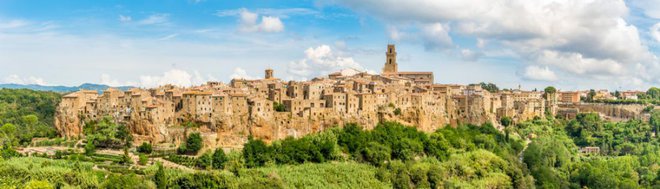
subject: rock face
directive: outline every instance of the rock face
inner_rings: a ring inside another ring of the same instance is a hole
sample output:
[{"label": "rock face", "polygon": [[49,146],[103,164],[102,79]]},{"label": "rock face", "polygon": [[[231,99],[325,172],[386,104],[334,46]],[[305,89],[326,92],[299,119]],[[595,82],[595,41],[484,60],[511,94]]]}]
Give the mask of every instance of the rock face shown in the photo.
[{"label": "rock face", "polygon": [[644,114],[644,109],[648,106],[636,104],[613,104],[591,103],[583,103],[581,104],[570,104],[562,105],[558,107],[568,113],[567,117],[574,117],[578,113],[592,112],[599,113],[603,117],[610,120],[616,121],[620,120],[637,119],[641,119],[645,120],[648,119],[648,115]]}]

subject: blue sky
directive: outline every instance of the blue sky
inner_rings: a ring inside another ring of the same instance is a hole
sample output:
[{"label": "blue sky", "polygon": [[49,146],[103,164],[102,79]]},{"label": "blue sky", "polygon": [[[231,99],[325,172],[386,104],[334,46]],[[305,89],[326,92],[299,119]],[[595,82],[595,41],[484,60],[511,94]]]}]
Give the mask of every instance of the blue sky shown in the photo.
[{"label": "blue sky", "polygon": [[411,1],[377,0],[260,1],[167,0],[163,1],[24,1],[0,0],[0,71],[0,83],[12,83],[58,85],[78,85],[85,82],[150,87],[163,84],[194,85],[210,80],[229,81],[232,77],[260,78],[265,68],[273,68],[277,77],[296,80],[309,79],[342,69],[350,68],[378,73],[383,66],[386,43],[396,43],[400,70],[435,72],[436,82],[466,84],[483,81],[492,82],[507,88],[520,86],[530,89],[553,85],[565,90],[596,88],[607,88],[612,90],[643,89],[660,84],[660,64],[658,60],[660,33],[660,3],[655,0],[620,1],[615,0],[553,1],[519,0]]}]

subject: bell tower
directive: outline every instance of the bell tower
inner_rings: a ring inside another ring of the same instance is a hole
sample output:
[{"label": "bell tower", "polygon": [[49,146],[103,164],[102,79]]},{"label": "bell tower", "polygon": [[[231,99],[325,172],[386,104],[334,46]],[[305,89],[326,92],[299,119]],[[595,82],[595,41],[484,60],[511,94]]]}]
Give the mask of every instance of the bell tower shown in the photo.
[{"label": "bell tower", "polygon": [[273,69],[269,69],[271,68],[265,70],[265,79],[271,79],[275,78],[273,76]]},{"label": "bell tower", "polygon": [[395,49],[395,45],[393,44],[388,44],[387,48],[386,57],[386,62],[383,69],[383,74],[390,74],[397,73],[398,71],[398,67],[396,57],[397,54]]}]

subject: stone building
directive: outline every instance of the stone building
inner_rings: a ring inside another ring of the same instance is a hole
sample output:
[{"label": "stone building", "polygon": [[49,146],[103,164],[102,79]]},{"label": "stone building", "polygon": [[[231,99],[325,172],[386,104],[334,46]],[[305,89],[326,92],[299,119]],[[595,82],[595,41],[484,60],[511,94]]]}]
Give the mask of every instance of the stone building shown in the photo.
[{"label": "stone building", "polygon": [[[182,125],[195,122],[200,127],[190,128],[202,133],[207,147],[240,148],[250,135],[269,141],[285,138],[289,136],[298,137],[347,123],[357,123],[369,130],[381,121],[395,121],[414,126],[423,131],[432,132],[447,125],[491,123],[497,125],[501,117],[507,116],[520,121],[544,116],[545,107],[547,102],[540,92],[515,90],[491,93],[476,85],[435,84],[433,72],[399,72],[395,45],[388,45],[382,74],[371,74],[354,70],[344,70],[331,74],[324,78],[318,78],[308,81],[283,81],[274,77],[274,71],[270,69],[265,70],[263,79],[234,79],[228,84],[220,82],[208,82],[200,86],[182,87],[168,85],[150,89],[133,89],[126,91],[107,89],[101,96],[95,91],[80,91],[65,95],[57,110],[55,125],[60,134],[67,137],[81,137],[83,122],[109,116],[119,123],[127,125],[136,140],[157,143],[179,143],[185,138]],[[275,104],[284,104],[284,111],[274,111]]]}]

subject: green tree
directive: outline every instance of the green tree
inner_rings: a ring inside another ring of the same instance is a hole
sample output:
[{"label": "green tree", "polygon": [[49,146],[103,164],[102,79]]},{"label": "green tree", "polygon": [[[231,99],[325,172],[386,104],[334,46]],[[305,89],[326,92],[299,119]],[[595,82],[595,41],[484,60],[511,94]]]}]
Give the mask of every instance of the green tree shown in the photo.
[{"label": "green tree", "polygon": [[168,178],[165,172],[165,170],[163,166],[159,161],[157,164],[158,169],[154,175],[153,180],[155,183],[158,189],[163,189],[167,188],[169,179]]},{"label": "green tree", "polygon": [[153,150],[152,145],[150,143],[144,142],[137,148],[137,152],[148,154],[151,154]]},{"label": "green tree", "polygon": [[139,159],[138,163],[141,165],[146,165],[148,161],[148,157],[144,154],[139,154]]},{"label": "green tree", "polygon": [[658,131],[660,128],[660,111],[654,110],[651,113],[650,119],[649,120],[649,124],[653,127],[653,131],[657,137],[658,135]]},{"label": "green tree", "polygon": [[198,157],[196,161],[197,167],[204,169],[210,169],[212,166],[213,158],[211,153],[205,153]]},{"label": "green tree", "polygon": [[556,88],[552,86],[549,86],[544,89],[545,94],[554,94],[558,91],[557,90]]},{"label": "green tree", "polygon": [[391,153],[392,153],[390,148],[384,145],[380,144],[376,142],[369,142],[366,147],[361,150],[361,154],[363,159],[367,162],[371,163],[371,164],[376,166],[380,166],[384,164],[391,159]]},{"label": "green tree", "polygon": [[402,110],[399,108],[395,108],[395,111],[394,109],[393,113],[398,116],[402,114]]},{"label": "green tree", "polygon": [[654,87],[652,87],[647,90],[646,95],[649,97],[647,98],[654,99],[660,99],[660,88]]},{"label": "green tree", "polygon": [[192,133],[187,137],[186,142],[179,147],[178,152],[180,154],[196,154],[203,146],[203,140],[200,134],[201,133]]},{"label": "green tree", "polygon": [[273,109],[277,112],[282,112],[286,111],[286,109],[285,105],[277,102],[274,102],[273,105]]},{"label": "green tree", "polygon": [[243,149],[243,153],[245,164],[248,168],[256,167],[260,167],[264,165],[268,162],[272,160],[272,149],[266,145],[263,141],[258,139],[254,139],[250,136],[247,143],[245,144]]},{"label": "green tree", "polygon": [[590,89],[587,95],[586,100],[588,102],[593,102],[594,100],[594,96],[596,96],[596,93],[594,89]]},{"label": "green tree", "polygon": [[483,89],[488,91],[492,93],[495,93],[499,91],[499,89],[495,84],[491,83],[480,82],[479,84],[472,84],[474,85],[478,85]]},{"label": "green tree", "polygon": [[213,155],[213,159],[212,164],[214,169],[224,169],[224,166],[228,159],[222,148],[218,148],[214,151]]}]

